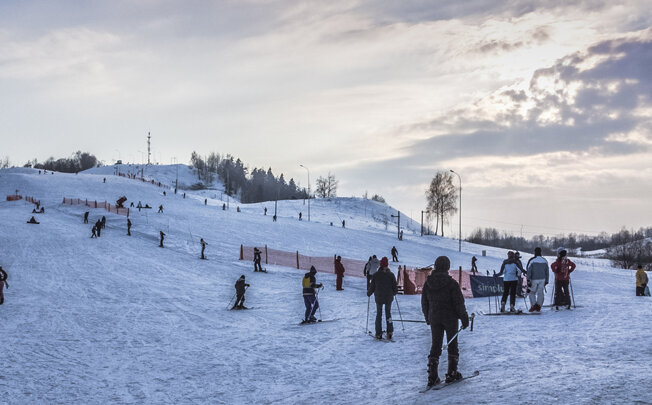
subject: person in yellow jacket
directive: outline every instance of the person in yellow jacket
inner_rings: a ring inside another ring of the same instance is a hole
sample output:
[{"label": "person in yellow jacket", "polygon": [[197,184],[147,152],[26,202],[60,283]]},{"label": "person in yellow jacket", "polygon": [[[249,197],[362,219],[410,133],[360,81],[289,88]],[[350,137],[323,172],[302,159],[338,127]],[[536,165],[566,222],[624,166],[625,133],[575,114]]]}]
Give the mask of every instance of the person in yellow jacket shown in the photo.
[{"label": "person in yellow jacket", "polygon": [[648,283],[648,277],[646,273],[643,269],[641,265],[639,265],[636,274],[636,296],[644,296],[645,294],[645,289]]}]

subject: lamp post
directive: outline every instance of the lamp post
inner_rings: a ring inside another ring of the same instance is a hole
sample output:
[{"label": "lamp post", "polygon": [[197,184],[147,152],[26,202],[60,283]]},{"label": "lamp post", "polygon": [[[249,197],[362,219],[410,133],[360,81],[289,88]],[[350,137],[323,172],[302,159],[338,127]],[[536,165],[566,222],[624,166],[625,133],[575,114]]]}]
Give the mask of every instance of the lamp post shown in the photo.
[{"label": "lamp post", "polygon": [[390,214],[392,215],[389,215],[393,218],[398,218],[397,227],[397,237],[400,241],[401,240],[400,233],[401,232],[400,227],[400,211],[397,211],[397,215]]},{"label": "lamp post", "polygon": [[462,192],[461,177],[458,173],[451,169],[450,172],[458,176],[459,182],[459,234],[458,238],[459,242],[459,252],[461,252],[461,227],[462,207],[462,199],[461,194]]},{"label": "lamp post", "polygon": [[310,223],[310,202],[311,196],[310,191],[311,193],[310,186],[310,182],[309,169],[305,166],[301,164],[300,166],[307,170],[308,178],[308,220]]},{"label": "lamp post", "polygon": [[174,193],[177,194],[178,184],[178,161],[176,157],[172,157],[171,160],[172,162],[173,160],[176,168],[176,173],[175,188]]}]

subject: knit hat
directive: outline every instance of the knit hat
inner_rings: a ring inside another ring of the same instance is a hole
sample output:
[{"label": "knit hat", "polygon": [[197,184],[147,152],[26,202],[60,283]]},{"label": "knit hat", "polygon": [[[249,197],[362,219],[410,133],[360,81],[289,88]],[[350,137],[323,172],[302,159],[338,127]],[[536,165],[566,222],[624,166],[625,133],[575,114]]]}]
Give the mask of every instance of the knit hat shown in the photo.
[{"label": "knit hat", "polygon": [[312,273],[316,273],[317,270],[316,269],[314,266],[311,266],[310,271],[308,272]]},{"label": "knit hat", "polygon": [[440,256],[435,260],[434,267],[434,271],[437,272],[447,272],[450,268],[450,261],[448,257],[446,256]]},{"label": "knit hat", "polygon": [[240,277],[241,279],[245,279],[245,275],[241,275]]},{"label": "knit hat", "polygon": [[540,247],[536,247],[534,250],[535,257],[536,256],[541,256],[542,252],[541,248]]},{"label": "knit hat", "polygon": [[382,268],[388,267],[388,259],[387,257],[383,257],[380,262],[380,267],[384,267]]},{"label": "knit hat", "polygon": [[566,256],[567,252],[565,248],[561,247],[558,247],[557,252],[558,256],[562,257]]}]

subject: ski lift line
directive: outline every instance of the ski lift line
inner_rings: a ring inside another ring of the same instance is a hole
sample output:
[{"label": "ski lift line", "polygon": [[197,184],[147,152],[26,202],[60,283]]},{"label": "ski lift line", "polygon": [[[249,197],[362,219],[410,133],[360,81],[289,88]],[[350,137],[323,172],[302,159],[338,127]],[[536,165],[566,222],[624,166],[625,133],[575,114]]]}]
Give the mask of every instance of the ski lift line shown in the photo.
[{"label": "ski lift line", "polygon": [[[484,218],[470,217],[470,216],[465,218],[481,221],[492,223],[498,223],[511,225],[518,226],[525,226],[533,228],[538,228],[558,230],[563,231],[570,232],[574,232],[593,233],[598,234],[603,231],[595,231],[581,230],[562,228],[546,226],[537,225],[521,223],[516,223],[504,221],[485,219]],[[533,233],[532,231],[528,233]]]}]

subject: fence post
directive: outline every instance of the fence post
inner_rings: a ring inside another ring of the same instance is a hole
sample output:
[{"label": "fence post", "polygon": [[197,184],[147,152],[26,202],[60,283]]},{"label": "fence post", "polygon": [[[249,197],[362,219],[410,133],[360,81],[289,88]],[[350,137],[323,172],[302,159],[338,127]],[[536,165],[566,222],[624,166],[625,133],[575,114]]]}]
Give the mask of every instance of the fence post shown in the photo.
[{"label": "fence post", "polygon": [[243,260],[244,258],[244,254],[242,253],[244,253],[243,249],[243,245],[241,243],[240,250],[240,260]]},{"label": "fence post", "polygon": [[130,213],[130,208],[127,208],[127,217],[129,217]]},{"label": "fence post", "polygon": [[94,208],[97,208],[97,202],[95,199],[94,204]]},{"label": "fence post", "polygon": [[265,263],[268,264],[268,252],[267,245],[265,245],[265,256],[266,258]]},{"label": "fence post", "polygon": [[459,266],[458,282],[459,284],[460,290],[462,290],[462,266]]},{"label": "fence post", "polygon": [[300,269],[299,258],[299,253],[297,249],[296,254],[296,259],[297,265],[297,269]]}]

